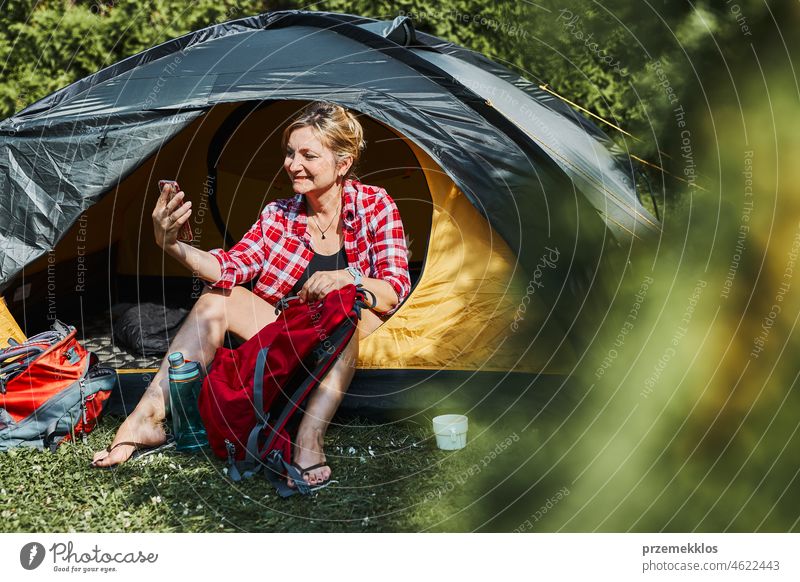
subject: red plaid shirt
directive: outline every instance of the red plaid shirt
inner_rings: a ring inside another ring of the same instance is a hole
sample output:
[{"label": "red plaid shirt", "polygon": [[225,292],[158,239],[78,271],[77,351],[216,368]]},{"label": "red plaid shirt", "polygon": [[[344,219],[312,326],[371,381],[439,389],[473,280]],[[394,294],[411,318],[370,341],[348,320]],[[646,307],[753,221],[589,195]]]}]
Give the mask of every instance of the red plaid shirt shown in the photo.
[{"label": "red plaid shirt", "polygon": [[[209,286],[228,289],[259,276],[253,291],[273,305],[287,294],[305,271],[313,255],[303,195],[297,194],[291,198],[281,199],[268,203],[257,221],[238,243],[229,250],[215,249],[209,251],[220,262],[221,278]],[[383,188],[362,184],[355,180],[346,180],[343,191],[342,217],[344,226],[344,245],[349,265],[358,267],[365,276],[388,281],[398,296],[398,306],[386,313],[393,313],[410,292],[407,251],[403,227],[399,212],[394,202]]]}]

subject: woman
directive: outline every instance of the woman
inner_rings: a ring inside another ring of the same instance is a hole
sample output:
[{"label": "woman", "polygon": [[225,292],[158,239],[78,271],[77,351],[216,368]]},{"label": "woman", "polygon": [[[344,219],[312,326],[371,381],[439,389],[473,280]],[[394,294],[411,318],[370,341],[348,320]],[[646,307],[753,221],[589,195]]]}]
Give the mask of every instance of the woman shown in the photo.
[{"label": "woman", "polygon": [[[353,377],[359,341],[380,326],[386,316],[394,312],[410,291],[406,247],[403,228],[396,205],[383,189],[365,185],[353,179],[353,169],[364,147],[363,129],[353,114],[339,105],[319,102],[308,105],[284,131],[285,167],[296,196],[269,203],[244,238],[227,252],[219,248],[207,252],[177,240],[177,232],[191,217],[191,202],[184,202],[184,192],[179,192],[170,200],[165,186],[152,214],[157,244],[208,283],[170,346],[169,353],[181,351],[187,359],[209,365],[227,330],[245,341],[276,319],[273,306],[284,296],[298,294],[302,301],[314,301],[359,279],[363,286],[376,295],[377,304],[372,311],[364,310],[358,330],[309,401],[298,429],[293,460],[306,470],[303,477],[311,486],[327,481],[331,474],[323,449],[324,434]],[[156,446],[167,440],[163,425],[168,388],[168,363],[166,357],[137,407],[123,423],[110,446],[94,455],[93,466],[108,467],[125,462],[136,450]],[[237,285],[258,277],[253,293]]]}]

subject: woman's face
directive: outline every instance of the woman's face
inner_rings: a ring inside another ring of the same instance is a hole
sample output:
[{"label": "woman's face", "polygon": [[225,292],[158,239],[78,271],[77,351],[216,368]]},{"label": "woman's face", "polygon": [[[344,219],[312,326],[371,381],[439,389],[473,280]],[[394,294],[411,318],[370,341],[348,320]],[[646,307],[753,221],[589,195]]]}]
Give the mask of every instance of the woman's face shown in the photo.
[{"label": "woman's face", "polygon": [[290,134],[286,147],[284,167],[292,183],[294,192],[306,194],[311,193],[323,193],[333,186],[340,172],[344,171],[348,163],[347,160],[337,162],[334,152],[324,145],[311,127],[303,127],[295,130]]}]

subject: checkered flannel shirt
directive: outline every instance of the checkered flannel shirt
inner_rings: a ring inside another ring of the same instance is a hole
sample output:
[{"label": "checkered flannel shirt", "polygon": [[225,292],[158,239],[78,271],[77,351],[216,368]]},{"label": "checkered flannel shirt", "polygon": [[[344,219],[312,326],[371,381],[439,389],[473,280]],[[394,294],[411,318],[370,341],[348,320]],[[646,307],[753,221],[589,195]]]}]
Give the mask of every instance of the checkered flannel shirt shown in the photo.
[{"label": "checkered flannel shirt", "polygon": [[[297,194],[291,198],[280,199],[267,204],[257,221],[237,244],[229,250],[214,249],[209,252],[220,262],[221,278],[208,286],[229,289],[259,276],[253,291],[273,305],[287,294],[305,271],[313,255],[303,194]],[[397,306],[385,314],[392,314],[407,296],[411,287],[408,269],[408,255],[402,222],[396,204],[383,188],[362,184],[355,180],[346,180],[343,191],[342,217],[344,226],[344,245],[349,265],[358,267],[365,276],[388,281],[398,296]]]}]

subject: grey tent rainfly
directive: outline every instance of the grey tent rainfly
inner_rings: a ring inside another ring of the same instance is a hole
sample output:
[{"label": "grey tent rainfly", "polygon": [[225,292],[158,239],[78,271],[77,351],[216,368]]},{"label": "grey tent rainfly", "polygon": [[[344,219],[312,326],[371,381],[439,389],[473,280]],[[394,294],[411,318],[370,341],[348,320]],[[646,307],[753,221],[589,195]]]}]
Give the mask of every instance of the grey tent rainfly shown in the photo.
[{"label": "grey tent rainfly", "polygon": [[[533,83],[484,56],[414,29],[408,16],[382,22],[351,15],[306,11],[279,11],[222,23],[184,35],[125,59],[41,99],[0,124],[0,285],[10,312],[26,327],[46,309],[47,297],[31,288],[51,270],[69,279],[73,295],[81,295],[82,317],[91,306],[109,309],[126,291],[137,290],[130,301],[141,301],[155,275],[162,296],[169,295],[168,282],[183,280],[192,297],[191,279],[157,256],[147,229],[156,179],[177,177],[188,195],[197,199],[195,228],[203,249],[232,243],[240,237],[269,199],[291,195],[279,180],[280,152],[276,151],[281,124],[306,101],[332,100],[358,112],[366,124],[368,143],[362,181],[384,186],[400,206],[417,269],[412,294],[360,357],[358,377],[419,378],[412,373],[567,374],[575,358],[564,339],[614,255],[617,261],[635,241],[659,234],[659,224],[637,200],[632,161],[612,152],[610,139],[589,121]],[[449,321],[433,326],[430,305],[441,305]],[[55,289],[62,311],[69,302],[65,283]],[[85,285],[89,270],[93,288]]]}]

